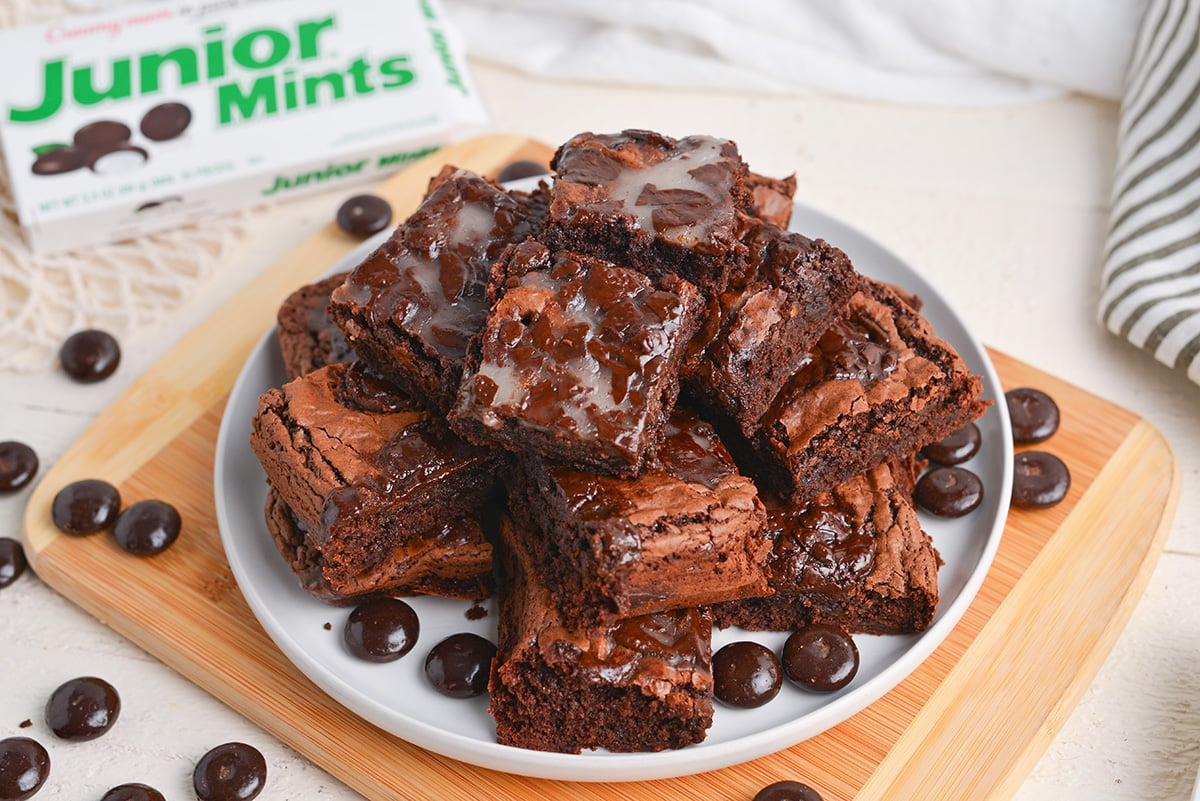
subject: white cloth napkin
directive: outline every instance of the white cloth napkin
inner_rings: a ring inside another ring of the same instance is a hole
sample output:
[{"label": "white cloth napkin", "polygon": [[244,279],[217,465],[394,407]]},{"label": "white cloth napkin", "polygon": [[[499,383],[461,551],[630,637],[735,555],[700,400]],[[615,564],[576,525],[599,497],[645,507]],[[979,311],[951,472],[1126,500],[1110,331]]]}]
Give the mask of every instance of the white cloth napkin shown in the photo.
[{"label": "white cloth napkin", "polygon": [[1200,3],[1195,0],[1153,0],[1139,28],[1122,106],[1118,158],[1099,318],[1113,333],[1152,353],[1162,363],[1185,372],[1190,379],[1200,384],[1200,102]]},{"label": "white cloth napkin", "polygon": [[991,105],[1030,101],[1072,90],[1113,99],[1120,98],[1125,67],[1145,0],[771,0],[601,0],[446,0],[446,7],[465,36],[473,56],[538,76],[636,84],[779,92],[813,92],[876,100],[943,105]]}]

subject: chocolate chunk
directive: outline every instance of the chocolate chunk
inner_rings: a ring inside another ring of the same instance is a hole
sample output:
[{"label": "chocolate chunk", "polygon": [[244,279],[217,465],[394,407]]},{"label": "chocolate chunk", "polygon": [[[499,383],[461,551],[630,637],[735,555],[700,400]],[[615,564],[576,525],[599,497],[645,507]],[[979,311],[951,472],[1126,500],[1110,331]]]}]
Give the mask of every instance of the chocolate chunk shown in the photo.
[{"label": "chocolate chunk", "polygon": [[122,143],[93,149],[88,155],[86,163],[89,169],[101,176],[113,176],[127,174],[143,166],[149,158],[147,153],[143,148],[126,143]]},{"label": "chocolate chunk", "polygon": [[425,673],[434,688],[444,695],[455,698],[470,698],[486,693],[492,662],[496,653],[496,646],[487,639],[472,633],[459,633],[450,636],[440,642],[431,649],[425,661]]},{"label": "chocolate chunk", "polygon": [[822,797],[818,792],[807,785],[793,781],[779,781],[763,788],[754,796],[753,801],[823,801]]},{"label": "chocolate chunk", "polygon": [[714,694],[717,699],[730,706],[742,708],[756,708],[772,700],[779,693],[782,683],[782,675],[779,661],[775,654],[765,646],[753,641],[740,641],[725,645],[713,655]]},{"label": "chocolate chunk", "polygon": [[106,481],[95,479],[84,479],[69,484],[57,493],[52,502],[51,514],[54,524],[65,533],[77,536],[93,534],[111,526],[119,513],[121,500],[118,489]]},{"label": "chocolate chunk", "polygon": [[503,168],[497,177],[497,181],[501,183],[518,180],[524,178],[549,174],[550,170],[546,165],[531,160],[519,160],[510,163]]},{"label": "chocolate chunk", "polygon": [[128,142],[132,135],[131,129],[123,123],[110,120],[101,120],[83,126],[74,134],[74,142],[77,147],[87,150],[106,148]]},{"label": "chocolate chunk", "polygon": [[1070,488],[1070,473],[1064,462],[1058,457],[1050,453],[1039,451],[1026,451],[1016,454],[1014,460],[1014,468],[1012,502],[1020,507],[1037,509],[1050,507],[1062,501]]},{"label": "chocolate chunk", "polygon": [[979,451],[982,441],[981,432],[974,422],[945,436],[940,440],[925,446],[921,450],[922,454],[928,458],[943,465],[956,465],[969,460]]},{"label": "chocolate chunk", "polygon": [[120,698],[115,688],[104,680],[94,677],[81,677],[66,682],[58,687],[51,695],[45,709],[45,719],[48,726],[58,737],[72,741],[86,741],[95,739],[106,733],[117,720],[121,706]]},{"label": "chocolate chunk", "polygon": [[63,146],[39,154],[33,164],[31,169],[34,175],[56,175],[70,172],[78,169],[86,163],[87,152],[81,148],[70,146]]},{"label": "chocolate chunk", "polygon": [[170,547],[178,537],[181,529],[181,518],[177,510],[171,505],[159,500],[145,500],[134,504],[125,510],[118,516],[114,529],[114,535],[118,545],[127,552],[141,556],[150,556],[158,554]]},{"label": "chocolate chunk", "polygon": [[1060,412],[1054,400],[1043,391],[1032,388],[1018,388],[1007,391],[1005,396],[1012,426],[1013,438],[1016,443],[1035,443],[1045,441],[1057,431],[1060,421]]},{"label": "chocolate chunk", "polygon": [[199,801],[248,801],[258,796],[265,786],[267,771],[266,761],[260,751],[249,745],[238,742],[229,742],[213,748],[199,760],[193,774],[193,786]]},{"label": "chocolate chunk", "polygon": [[0,801],[24,801],[34,795],[41,788],[49,774],[50,764],[49,756],[45,748],[35,740],[23,737],[11,737],[0,741]]},{"label": "chocolate chunk", "polygon": [[27,564],[23,549],[20,543],[12,538],[0,537],[0,589],[8,586],[16,581],[25,571]]},{"label": "chocolate chunk", "polygon": [[112,335],[104,331],[95,329],[88,329],[74,333],[67,338],[61,347],[59,354],[64,372],[73,379],[81,383],[94,383],[105,379],[112,375],[119,365],[121,356],[118,342]]},{"label": "chocolate chunk", "polygon": [[375,662],[388,662],[396,660],[408,653],[416,643],[419,633],[419,621],[416,613],[408,603],[394,598],[380,598],[363,603],[354,609],[348,617],[344,631],[344,640],[351,653],[364,660]]},{"label": "chocolate chunk", "polygon": [[943,467],[934,468],[921,476],[916,485],[915,499],[920,507],[933,514],[943,517],[959,517],[967,514],[979,506],[983,498],[983,486],[978,476],[972,472],[960,467]]},{"label": "chocolate chunk", "polygon": [[102,797],[101,801],[165,801],[164,796],[156,789],[142,783],[129,783],[112,788]]},{"label": "chocolate chunk", "polygon": [[36,452],[29,446],[22,442],[9,440],[0,442],[0,494],[15,492],[30,483],[37,471],[39,462]]},{"label": "chocolate chunk", "polygon": [[189,107],[179,102],[168,102],[153,107],[144,115],[139,126],[142,133],[146,138],[155,141],[166,141],[180,136],[188,127],[192,118],[192,113]]},{"label": "chocolate chunk", "polygon": [[785,675],[799,687],[814,692],[833,692],[846,686],[852,681],[859,667],[859,653],[851,636],[843,629],[837,626],[814,624],[791,633],[784,645],[782,662]]},{"label": "chocolate chunk", "polygon": [[392,222],[392,210],[390,204],[382,198],[375,195],[364,194],[351,197],[340,205],[336,214],[336,223],[345,231],[353,236],[368,237],[386,228]]}]

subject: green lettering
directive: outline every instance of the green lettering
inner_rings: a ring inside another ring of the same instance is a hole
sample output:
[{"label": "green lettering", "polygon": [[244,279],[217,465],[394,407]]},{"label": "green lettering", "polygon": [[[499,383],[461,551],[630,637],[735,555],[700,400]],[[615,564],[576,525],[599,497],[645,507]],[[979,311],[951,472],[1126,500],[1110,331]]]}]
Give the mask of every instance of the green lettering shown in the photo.
[{"label": "green lettering", "polygon": [[[233,47],[232,54],[235,62],[248,69],[265,69],[280,63],[290,53],[291,41],[286,34],[276,29],[264,28],[248,32],[239,38]],[[267,53],[260,55],[255,53],[256,48],[262,49],[257,42],[266,42]]]},{"label": "green lettering", "polygon": [[214,37],[206,45],[207,77],[211,80],[223,77],[226,71],[225,64],[225,43],[222,36],[223,26],[216,26],[204,30],[204,35]]},{"label": "green lettering", "polygon": [[393,88],[405,85],[412,82],[415,77],[414,73],[406,67],[409,59],[405,56],[389,59],[381,63],[379,68],[380,72],[385,78],[382,84],[383,88]]},{"label": "green lettering", "polygon": [[376,163],[376,169],[383,169],[417,159],[435,152],[440,148],[433,146],[429,146],[415,151],[401,152],[379,157]]},{"label": "green lettering", "polygon": [[367,75],[369,69],[369,65],[364,58],[360,57],[353,62],[347,71],[353,79],[355,92],[358,94],[368,94],[374,91],[374,87],[371,85]]},{"label": "green lettering", "polygon": [[181,47],[164,53],[150,53],[142,55],[139,60],[140,88],[141,93],[151,93],[159,90],[161,85],[160,71],[164,63],[173,62],[178,68],[178,82],[180,86],[197,83],[200,79],[197,53],[193,48]]},{"label": "green lettering", "polygon": [[115,100],[132,96],[132,72],[130,59],[120,59],[112,63],[111,82],[107,88],[102,90],[96,89],[93,78],[93,68],[89,66],[76,68],[73,72],[73,97],[81,105],[94,105],[105,100]]},{"label": "green lettering", "polygon": [[320,47],[318,37],[321,31],[335,27],[335,20],[332,15],[321,20],[315,21],[302,22],[298,25],[299,57],[303,60],[311,59],[320,55]]},{"label": "green lettering", "polygon": [[264,76],[254,81],[246,92],[236,83],[224,84],[218,88],[218,113],[220,125],[225,125],[234,121],[234,112],[237,111],[241,119],[249,119],[259,113],[258,106],[263,105],[262,113],[268,115],[276,113],[278,109],[275,76]]},{"label": "green lettering", "polygon": [[328,87],[327,95],[332,103],[345,98],[345,82],[344,75],[339,72],[332,72],[321,75],[306,76],[304,80],[306,106],[317,105],[320,99],[318,93],[320,88],[323,84]]},{"label": "green lettering", "polygon": [[37,106],[30,108],[11,107],[9,113],[9,119],[14,122],[36,122],[49,118],[59,111],[62,105],[64,93],[64,63],[61,59],[45,63],[43,71],[43,85],[42,100]]}]

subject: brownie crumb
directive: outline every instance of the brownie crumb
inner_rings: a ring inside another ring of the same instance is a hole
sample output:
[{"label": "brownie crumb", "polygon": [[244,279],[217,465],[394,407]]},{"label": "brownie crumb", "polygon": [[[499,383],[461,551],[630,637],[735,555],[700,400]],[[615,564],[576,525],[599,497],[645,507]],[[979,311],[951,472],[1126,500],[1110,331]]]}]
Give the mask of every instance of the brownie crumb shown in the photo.
[{"label": "brownie crumb", "polygon": [[331,622],[325,622],[323,625],[323,629],[327,631],[329,631],[333,628]]},{"label": "brownie crumb", "polygon": [[31,727],[33,724],[31,719],[26,719],[20,723],[19,727],[23,729]]},{"label": "brownie crumb", "polygon": [[480,603],[477,602],[468,609],[465,613],[466,618],[473,621],[485,618],[488,614],[487,608]]}]

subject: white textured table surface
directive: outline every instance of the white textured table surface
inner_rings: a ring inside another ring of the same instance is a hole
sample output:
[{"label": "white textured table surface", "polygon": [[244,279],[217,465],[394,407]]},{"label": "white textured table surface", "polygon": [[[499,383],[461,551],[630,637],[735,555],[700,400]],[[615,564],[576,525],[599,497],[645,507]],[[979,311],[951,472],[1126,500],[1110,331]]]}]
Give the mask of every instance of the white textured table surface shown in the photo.
[{"label": "white textured table surface", "polygon": [[[1019,801],[1189,799],[1200,750],[1200,528],[1200,389],[1103,331],[1093,320],[1118,114],[1115,106],[1078,98],[1002,110],[942,111],[816,99],[749,97],[709,92],[665,92],[534,81],[477,65],[476,73],[499,128],[556,143],[581,130],[656,129],[672,134],[709,133],[735,138],[754,169],[767,174],[799,174],[798,198],[865,231],[899,254],[939,288],[985,342],[1137,412],[1162,430],[1174,446],[1183,471],[1183,497],[1167,548],[1131,623],[1056,740],[1017,794]],[[211,746],[233,739],[253,743],[266,754],[271,775],[262,799],[353,799],[357,795],[28,575],[0,593],[0,738],[25,733],[48,746],[55,768],[37,799],[88,801],[121,782],[140,781],[156,786],[171,800],[191,797],[190,773],[196,759]],[[331,217],[341,197],[327,195],[276,208],[264,215],[256,237],[165,327],[125,340],[123,364],[115,376],[100,385],[78,386],[57,374],[0,377],[0,439],[24,440],[37,451],[46,469],[124,387],[247,280]],[[104,677],[122,691],[122,719],[104,738],[80,745],[55,740],[41,717],[48,693],[67,678],[89,674]],[[0,498],[0,536],[19,536],[27,491]]]}]

